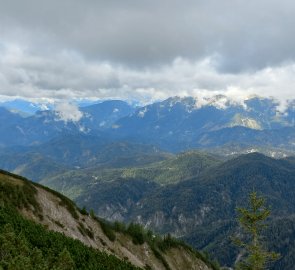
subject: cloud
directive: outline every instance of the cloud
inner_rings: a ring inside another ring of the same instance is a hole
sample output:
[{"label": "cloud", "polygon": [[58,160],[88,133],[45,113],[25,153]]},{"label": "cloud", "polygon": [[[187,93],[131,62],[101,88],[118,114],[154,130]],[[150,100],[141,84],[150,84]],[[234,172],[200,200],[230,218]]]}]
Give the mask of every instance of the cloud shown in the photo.
[{"label": "cloud", "polygon": [[62,0],[42,1],[34,0],[20,1],[12,0],[8,1],[0,0],[0,94],[3,99],[20,97],[41,103],[80,99],[114,99],[135,100],[146,103],[176,95],[183,96],[192,95],[202,97],[217,94],[226,94],[232,96],[232,100],[241,102],[246,95],[255,94],[277,97],[284,108],[287,99],[294,99],[295,74],[295,37],[289,33],[295,23],[295,1],[283,0],[279,2],[275,0],[242,1],[230,0],[221,1],[215,0],[189,0],[185,2],[179,0],[159,1],[154,0],[132,1],[94,1]]},{"label": "cloud", "polygon": [[263,96],[272,96],[283,102],[289,99],[295,99],[295,63],[290,63],[250,72],[221,74],[216,66],[216,56],[205,58],[198,61],[191,61],[181,58],[177,58],[172,62],[157,68],[143,69],[133,69],[107,62],[90,62],[78,55],[71,52],[64,52],[45,57],[43,55],[29,54],[18,48],[8,46],[2,52],[4,56],[0,60],[0,96],[21,97],[40,103],[53,103],[60,100],[93,99],[118,99],[139,101],[143,104],[164,99],[170,96],[191,96],[208,97],[219,94],[225,94],[235,100],[240,102],[250,95],[257,94]]},{"label": "cloud", "polygon": [[61,120],[65,122],[71,121],[74,122],[78,122],[83,116],[83,114],[76,105],[70,103],[64,102],[59,102],[61,103],[57,103],[55,107],[55,111],[59,121],[60,120]]},{"label": "cloud", "polygon": [[127,66],[145,67],[168,63],[179,57],[195,61],[215,54],[219,54],[218,66],[219,70],[227,72],[239,72],[245,70],[255,70],[282,63],[286,61],[294,61],[295,57],[294,47],[295,43],[295,37],[289,33],[295,22],[295,2],[291,0],[260,0],[256,1],[216,0],[189,0],[185,2],[178,0],[163,1],[149,0],[138,1],[130,0],[119,2],[114,0],[104,1],[54,0],[45,2],[36,0],[19,1],[15,0],[6,1],[2,0],[0,14],[0,32],[2,39],[11,40],[23,45],[29,51],[41,52],[45,54],[64,49],[69,49],[78,52],[88,59],[102,61],[109,61]]}]

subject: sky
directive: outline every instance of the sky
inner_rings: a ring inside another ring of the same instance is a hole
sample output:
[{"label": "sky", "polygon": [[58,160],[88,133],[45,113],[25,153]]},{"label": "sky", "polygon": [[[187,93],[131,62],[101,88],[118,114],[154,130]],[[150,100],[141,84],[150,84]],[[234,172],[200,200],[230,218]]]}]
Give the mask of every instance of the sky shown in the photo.
[{"label": "sky", "polygon": [[254,94],[274,97],[282,102],[295,98],[295,36],[292,32],[295,24],[295,2],[290,0],[222,0],[127,0],[123,1],[117,0],[28,0],[24,1],[8,0],[0,0],[0,100],[19,98],[38,101],[64,103],[69,100],[121,99],[147,103],[173,96],[191,96],[219,94],[226,94],[238,99],[242,99]]}]

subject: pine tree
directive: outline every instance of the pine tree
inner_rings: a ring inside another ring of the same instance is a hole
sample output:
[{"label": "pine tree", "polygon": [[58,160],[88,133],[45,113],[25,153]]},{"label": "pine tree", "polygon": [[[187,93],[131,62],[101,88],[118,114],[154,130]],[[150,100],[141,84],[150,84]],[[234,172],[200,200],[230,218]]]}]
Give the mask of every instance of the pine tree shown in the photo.
[{"label": "pine tree", "polygon": [[266,228],[265,220],[269,217],[270,213],[270,209],[265,206],[265,200],[263,197],[259,197],[256,192],[251,192],[249,198],[249,204],[248,208],[237,208],[239,215],[239,222],[249,238],[249,241],[243,241],[240,239],[236,239],[235,242],[237,245],[243,248],[246,254],[246,258],[245,258],[238,263],[236,269],[239,270],[264,270],[272,262],[278,259],[279,255],[276,253],[267,251],[263,245],[261,240],[262,236],[261,237],[262,230]]},{"label": "pine tree", "polygon": [[54,268],[52,269],[57,270],[73,270],[75,268],[75,264],[72,258],[70,253],[69,252],[65,247],[61,253],[60,253]]},{"label": "pine tree", "polygon": [[1,266],[5,269],[12,270],[24,270],[31,269],[31,265],[29,256],[30,252],[27,241],[21,233],[17,235],[14,230],[11,224],[6,224],[3,228],[0,235],[0,268]]}]

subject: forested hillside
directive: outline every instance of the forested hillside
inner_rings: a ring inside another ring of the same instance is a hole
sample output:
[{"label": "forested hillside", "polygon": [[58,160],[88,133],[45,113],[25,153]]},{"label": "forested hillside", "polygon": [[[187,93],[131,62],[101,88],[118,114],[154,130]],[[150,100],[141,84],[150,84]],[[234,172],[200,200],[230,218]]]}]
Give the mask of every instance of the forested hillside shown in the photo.
[{"label": "forested hillside", "polygon": [[111,220],[136,221],[162,234],[170,233],[175,236],[183,239],[196,247],[207,251],[218,259],[222,265],[232,265],[238,254],[238,249],[231,244],[230,237],[238,232],[236,217],[236,207],[244,204],[249,193],[254,190],[267,198],[267,203],[271,205],[272,213],[269,223],[270,227],[266,232],[269,246],[282,254],[282,258],[277,262],[274,269],[292,264],[293,258],[293,237],[294,231],[292,223],[295,203],[295,168],[293,158],[275,159],[256,153],[236,157],[228,160],[224,160],[198,153],[187,153],[168,160],[138,168],[132,168],[117,170],[86,170],[84,175],[64,174],[59,178],[52,178],[52,188],[56,184],[56,188],[64,187],[65,192],[73,196],[80,206],[85,206],[89,209],[93,209],[102,216]]},{"label": "forested hillside", "polygon": [[0,255],[0,266],[4,269],[57,269],[61,270],[69,269],[168,269],[218,269],[208,261],[205,257],[183,243],[169,236],[164,238],[156,236],[150,231],[146,231],[138,225],[134,224],[125,227],[124,224],[110,224],[96,217],[92,213],[88,214],[86,210],[77,208],[69,199],[58,193],[35,184],[21,177],[2,171],[0,171]]}]

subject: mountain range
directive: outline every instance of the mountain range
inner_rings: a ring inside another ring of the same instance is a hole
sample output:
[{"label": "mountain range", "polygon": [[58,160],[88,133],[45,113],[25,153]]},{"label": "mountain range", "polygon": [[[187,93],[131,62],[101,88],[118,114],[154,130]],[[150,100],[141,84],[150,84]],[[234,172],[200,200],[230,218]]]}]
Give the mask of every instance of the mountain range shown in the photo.
[{"label": "mountain range", "polygon": [[54,110],[38,111],[27,117],[22,116],[14,110],[2,107],[0,112],[1,126],[0,144],[2,147],[39,145],[58,137],[70,135],[86,135],[97,136],[103,140],[116,141],[125,141],[155,145],[165,151],[172,152],[177,152],[194,148],[209,149],[232,145],[240,145],[244,150],[252,146],[277,149],[278,152],[294,152],[295,147],[294,128],[295,110],[294,101],[290,101],[283,111],[277,102],[269,98],[253,97],[238,103],[224,96],[219,95],[206,100],[190,97],[183,98],[173,97],[166,100],[141,107],[134,107],[123,101],[116,100],[103,102],[79,108],[81,116],[77,119],[65,118],[63,113]]},{"label": "mountain range", "polygon": [[267,238],[266,245],[271,249],[279,252],[282,256],[272,269],[293,269],[295,254],[294,199],[295,151],[295,102],[291,101],[283,108],[274,100],[270,98],[253,97],[240,102],[234,101],[224,96],[217,96],[207,99],[173,97],[163,101],[144,106],[133,106],[123,101],[113,100],[80,107],[75,119],[67,118],[65,114],[53,108],[48,110],[25,113],[11,107],[0,107],[0,168],[29,178],[34,181],[60,192],[74,200],[78,206],[111,222],[118,221],[128,224],[139,223],[146,229],[151,229],[162,235],[171,235],[207,252],[224,266],[232,267],[240,254],[229,238],[242,233],[236,221],[236,207],[245,205],[248,194],[254,190],[266,197],[267,201],[272,207],[272,216],[268,221],[270,225],[265,232]]}]

